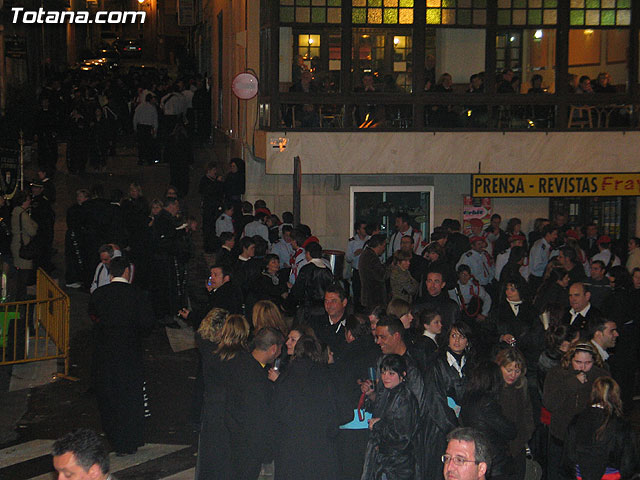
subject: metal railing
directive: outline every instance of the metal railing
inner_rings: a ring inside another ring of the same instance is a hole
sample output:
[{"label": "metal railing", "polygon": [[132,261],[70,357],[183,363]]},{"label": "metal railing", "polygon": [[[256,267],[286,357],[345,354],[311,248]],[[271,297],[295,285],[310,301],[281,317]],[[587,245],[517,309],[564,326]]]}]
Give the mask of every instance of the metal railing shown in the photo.
[{"label": "metal railing", "polygon": [[36,300],[19,301],[0,304],[0,365],[18,364],[55,359],[64,359],[64,374],[59,376],[69,377],[70,303],[68,295],[41,268],[37,270]]},{"label": "metal railing", "polygon": [[392,131],[514,131],[538,130],[553,131],[573,131],[579,129],[631,131],[640,129],[640,98],[627,94],[560,95],[550,94],[534,94],[528,95],[506,94],[425,93],[417,94],[355,93],[350,95],[338,94],[315,95],[297,93],[280,93],[277,98],[261,97],[260,125],[262,130],[341,131],[366,131],[370,129]]}]

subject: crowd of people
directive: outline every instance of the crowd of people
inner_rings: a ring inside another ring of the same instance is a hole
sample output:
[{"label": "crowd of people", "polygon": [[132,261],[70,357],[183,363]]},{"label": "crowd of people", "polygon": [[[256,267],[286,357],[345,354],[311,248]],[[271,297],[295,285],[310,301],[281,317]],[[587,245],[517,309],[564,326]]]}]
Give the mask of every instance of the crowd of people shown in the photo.
[{"label": "crowd of people", "polygon": [[71,173],[84,173],[89,165],[94,171],[105,171],[109,157],[115,155],[118,140],[122,135],[135,132],[138,145],[139,165],[150,165],[166,161],[170,164],[171,184],[177,186],[181,196],[188,194],[188,167],[191,163],[190,138],[195,137],[205,139],[209,138],[211,121],[209,85],[206,78],[200,75],[182,74],[175,80],[170,78],[165,70],[131,68],[127,73],[111,70],[103,73],[83,74],[70,70],[63,74],[51,75],[37,94],[39,105],[33,119],[32,133],[37,145],[39,163],[50,170],[55,170],[58,154],[58,142],[67,142],[67,165]]},{"label": "crowd of people", "polygon": [[[168,317],[176,313],[195,328],[200,360],[193,412],[200,429],[197,479],[257,478],[264,465],[273,461],[276,478],[399,478],[439,478],[449,466],[465,466],[456,456],[447,457],[448,436],[459,427],[470,428],[488,438],[490,459],[486,466],[487,478],[524,479],[532,456],[549,479],[580,478],[630,478],[640,468],[634,435],[625,417],[633,408],[640,340],[637,315],[640,304],[639,238],[630,238],[627,252],[613,251],[614,241],[591,223],[582,229],[567,227],[565,215],[536,220],[536,228],[526,237],[517,218],[510,219],[504,232],[499,214],[488,224],[472,219],[470,235],[461,234],[458,220],[447,219],[431,233],[428,243],[407,214],[397,214],[393,236],[381,235],[379,225],[357,222],[347,248],[349,283],[324,260],[322,246],[307,225],[294,225],[290,212],[274,216],[264,201],[244,202],[225,193],[224,181],[210,163],[201,182],[202,205],[219,205],[202,234],[215,260],[204,285],[208,293],[205,304],[190,303],[173,288],[161,302],[154,294],[154,308],[165,303]],[[117,275],[130,278],[138,263],[128,260],[118,262]],[[169,198],[164,208],[167,219],[177,215],[179,210]],[[167,251],[168,265],[177,257]]]},{"label": "crowd of people", "polygon": [[[264,201],[242,202],[244,163],[232,158],[228,176],[220,176],[214,163],[207,164],[200,185],[204,247],[211,264],[208,278],[202,280],[205,302],[187,288],[187,265],[194,254],[193,235],[200,220],[186,212],[175,187],[169,185],[162,199],[146,200],[138,183],[129,184],[128,195],[117,189],[106,196],[99,185],[77,191],[76,202],[68,211],[65,249],[67,286],[92,291],[89,312],[94,323],[93,389],[98,396],[103,428],[114,451],[124,456],[144,445],[144,381],[142,337],[158,326],[179,328],[178,317],[195,328],[200,360],[192,415],[200,430],[197,475],[198,479],[257,478],[264,465],[273,461],[276,478],[397,479],[437,478],[465,464],[447,452],[449,435],[459,427],[472,428],[489,440],[490,458],[486,465],[486,478],[524,479],[530,453],[549,478],[628,478],[640,468],[633,432],[627,421],[636,391],[640,342],[640,238],[629,238],[626,251],[594,224],[569,229],[564,215],[538,220],[527,237],[518,218],[509,219],[503,231],[501,216],[494,215],[488,224],[472,219],[468,236],[457,220],[447,219],[426,238],[408,214],[397,213],[392,235],[380,234],[380,225],[357,221],[346,249],[347,273],[333,271],[309,225],[294,224],[292,213],[273,214]],[[20,192],[14,197],[8,246],[23,296],[35,268],[51,265],[52,239],[50,229],[55,188],[44,167],[28,193]],[[31,258],[25,247],[33,242],[37,246]]]}]

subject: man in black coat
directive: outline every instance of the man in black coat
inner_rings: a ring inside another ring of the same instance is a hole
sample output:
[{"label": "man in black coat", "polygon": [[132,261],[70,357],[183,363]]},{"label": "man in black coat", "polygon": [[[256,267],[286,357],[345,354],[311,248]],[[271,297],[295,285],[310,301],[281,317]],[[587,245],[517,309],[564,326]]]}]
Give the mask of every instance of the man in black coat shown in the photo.
[{"label": "man in black coat", "polygon": [[144,378],[142,337],[150,331],[155,323],[151,307],[144,297],[136,288],[129,284],[130,272],[128,261],[122,257],[116,257],[110,263],[111,282],[95,290],[89,301],[89,313],[94,323],[93,336],[95,341],[92,365],[93,384],[97,397],[103,429],[113,449],[120,455],[135,453],[138,447],[144,445],[144,419],[143,386]]},{"label": "man in black coat", "polygon": [[376,234],[371,237],[365,246],[360,257],[359,266],[359,274],[361,286],[361,303],[364,308],[372,308],[378,305],[386,305],[387,301],[386,280],[386,267],[379,259],[386,247],[386,236],[382,234]]},{"label": "man in black coat", "polygon": [[588,286],[579,281],[569,287],[569,298],[570,308],[563,318],[563,323],[571,328],[575,332],[580,334],[582,340],[588,341],[587,326],[589,321],[595,316],[602,316],[601,312],[594,307],[590,302],[591,295]]},{"label": "man in black coat", "polygon": [[284,337],[277,329],[266,327],[257,332],[254,338],[254,349],[251,353],[243,352],[229,362],[229,367],[232,371],[228,377],[231,381],[226,385],[227,399],[225,414],[225,424],[230,436],[230,451],[234,453],[231,462],[232,474],[230,478],[241,480],[253,480],[258,478],[262,463],[269,463],[273,457],[272,447],[275,428],[272,400],[274,391],[273,382],[268,378],[265,366],[271,363],[280,355]]},{"label": "man in black coat", "polygon": [[179,312],[180,316],[191,323],[196,331],[197,331],[203,318],[214,308],[220,308],[225,310],[232,314],[243,314],[242,305],[242,296],[231,280],[230,268],[225,264],[211,267],[209,276],[206,287],[208,293],[208,297],[206,305],[193,311],[183,307]]},{"label": "man in black coat", "polygon": [[426,285],[426,293],[415,301],[414,307],[414,311],[419,312],[425,309],[434,310],[440,314],[442,322],[442,330],[447,331],[449,327],[461,319],[461,313],[457,304],[449,296],[446,289],[446,283],[443,278],[444,276],[442,271],[434,269],[427,274]]},{"label": "man in black coat", "polygon": [[324,308],[321,314],[317,314],[304,319],[302,323],[309,324],[313,329],[319,341],[328,345],[333,353],[336,360],[340,358],[346,345],[345,332],[345,326],[347,314],[346,309],[348,304],[346,293],[340,285],[336,284],[332,284],[326,288],[324,295]]},{"label": "man in black coat", "polygon": [[174,198],[165,198],[164,207],[153,222],[151,230],[151,238],[153,255],[152,260],[152,269],[155,273],[150,289],[153,300],[155,314],[159,324],[172,328],[180,328],[173,318],[179,310],[175,255],[177,254],[178,242],[177,222],[176,218],[179,212],[179,201]]}]

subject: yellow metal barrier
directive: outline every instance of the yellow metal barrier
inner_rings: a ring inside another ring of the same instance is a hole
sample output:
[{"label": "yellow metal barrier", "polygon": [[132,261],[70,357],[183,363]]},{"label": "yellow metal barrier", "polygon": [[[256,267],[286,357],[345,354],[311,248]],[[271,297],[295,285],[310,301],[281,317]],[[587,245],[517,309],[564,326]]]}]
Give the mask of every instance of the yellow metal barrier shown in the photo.
[{"label": "yellow metal barrier", "polygon": [[70,302],[67,294],[41,269],[37,270],[36,299],[27,301],[4,303],[0,304],[0,365],[26,363],[61,358],[65,360],[64,376],[69,378]]}]

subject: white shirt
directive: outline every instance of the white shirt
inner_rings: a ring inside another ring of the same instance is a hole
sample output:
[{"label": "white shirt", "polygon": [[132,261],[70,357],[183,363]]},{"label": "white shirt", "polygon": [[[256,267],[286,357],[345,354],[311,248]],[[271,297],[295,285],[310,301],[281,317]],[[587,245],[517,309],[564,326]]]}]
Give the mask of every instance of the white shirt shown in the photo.
[{"label": "white shirt", "polygon": [[572,325],[578,315],[580,315],[585,318],[587,314],[590,309],[591,305],[590,302],[584,309],[578,312],[576,312],[572,307],[569,312],[570,312],[571,317],[570,322],[570,325]]},{"label": "white shirt", "polygon": [[[92,293],[98,288],[111,282],[111,279],[108,265],[101,262],[97,265],[94,275],[92,283],[90,287],[90,292]],[[119,257],[122,255],[120,250],[115,250],[112,258]]]},{"label": "white shirt", "polygon": [[242,236],[252,237],[258,235],[262,237],[265,241],[269,242],[268,227],[263,223],[259,220],[254,220],[246,225],[244,228],[243,234]]},{"label": "white shirt", "polygon": [[161,101],[160,106],[163,111],[165,115],[182,115],[186,110],[186,101],[183,95],[179,92],[171,92],[164,96]]},{"label": "white shirt", "polygon": [[[591,262],[598,260],[602,261],[607,267],[608,265],[612,254],[609,249],[605,249],[592,257]],[[616,256],[615,256],[611,266],[617,266],[621,265],[621,260]]]},{"label": "white shirt", "polygon": [[422,245],[422,233],[418,230],[414,230],[411,226],[405,232],[401,232],[397,231],[392,236],[388,247],[390,251],[388,256],[392,256],[395,251],[400,250],[401,242],[403,236],[412,236],[414,240],[414,253],[419,254],[421,253],[424,247]]},{"label": "white shirt", "polygon": [[232,218],[223,213],[216,221],[215,226],[216,235],[219,236],[224,232],[229,232],[233,233],[234,231],[233,225]]},{"label": "white shirt", "polygon": [[551,254],[551,247],[545,238],[541,238],[532,245],[529,257],[529,262],[530,274],[539,277],[543,276]]},{"label": "white shirt", "polygon": [[356,255],[355,251],[363,249],[366,242],[370,237],[368,235],[363,239],[360,238],[359,235],[357,235],[349,239],[347,249],[346,257],[346,261],[351,264],[353,269],[358,270],[359,260],[361,252]]},{"label": "white shirt", "polygon": [[145,101],[137,106],[135,110],[133,121],[134,130],[137,130],[137,125],[151,125],[157,132],[158,126],[158,114],[155,106]]},{"label": "white shirt", "polygon": [[[457,286],[462,294],[465,305],[468,305],[474,296],[477,296],[482,302],[482,309],[481,313],[484,317],[488,315],[491,307],[492,301],[490,296],[481,285],[477,286],[470,281],[464,285],[458,281]],[[452,300],[454,300],[461,308],[460,298],[458,297],[456,289],[452,289],[447,292]]]},{"label": "white shirt", "polygon": [[469,266],[471,273],[480,284],[481,285],[489,285],[494,278],[495,274],[495,268],[490,264],[487,252],[481,252],[483,253],[474,250],[470,250],[464,253],[456,265],[456,269],[463,264]]},{"label": "white shirt", "polygon": [[596,349],[600,355],[601,358],[604,363],[609,357],[609,356],[608,352],[599,345],[596,341],[592,340],[591,343]]},{"label": "white shirt", "polygon": [[281,268],[286,268],[290,266],[291,257],[292,257],[294,253],[293,246],[282,239],[272,245],[270,249],[270,253],[278,255],[280,260],[280,264]]}]

